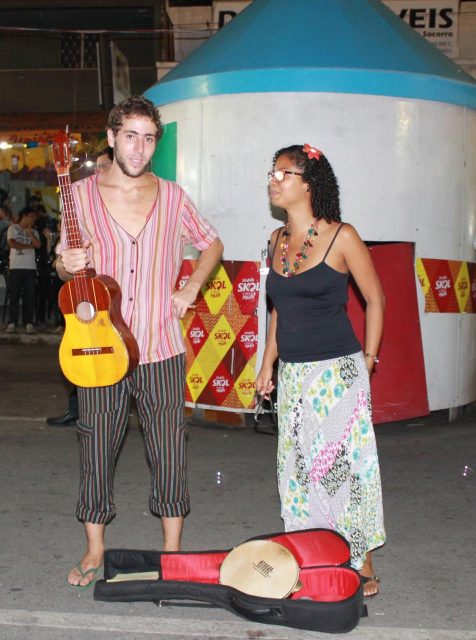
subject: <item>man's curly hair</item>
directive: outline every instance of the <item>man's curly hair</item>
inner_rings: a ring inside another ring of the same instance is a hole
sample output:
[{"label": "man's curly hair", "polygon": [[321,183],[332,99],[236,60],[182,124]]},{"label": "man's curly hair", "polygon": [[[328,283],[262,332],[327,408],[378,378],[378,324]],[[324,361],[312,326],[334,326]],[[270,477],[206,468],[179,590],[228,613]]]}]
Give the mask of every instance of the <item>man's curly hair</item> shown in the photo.
[{"label": "man's curly hair", "polygon": [[112,130],[115,137],[122,125],[125,118],[136,117],[145,117],[151,119],[157,128],[156,138],[158,142],[163,134],[163,129],[158,110],[152,102],[142,96],[132,96],[125,99],[111,109],[109,114],[107,128]]},{"label": "man's curly hair", "polygon": [[333,170],[325,155],[321,153],[319,159],[309,158],[303,150],[303,145],[293,145],[280,149],[274,154],[273,161],[273,167],[280,155],[285,155],[292,159],[296,165],[303,173],[302,178],[304,182],[308,184],[311,194],[311,205],[314,217],[319,220],[323,218],[329,223],[333,221],[341,221],[341,215],[339,197],[339,187]]}]

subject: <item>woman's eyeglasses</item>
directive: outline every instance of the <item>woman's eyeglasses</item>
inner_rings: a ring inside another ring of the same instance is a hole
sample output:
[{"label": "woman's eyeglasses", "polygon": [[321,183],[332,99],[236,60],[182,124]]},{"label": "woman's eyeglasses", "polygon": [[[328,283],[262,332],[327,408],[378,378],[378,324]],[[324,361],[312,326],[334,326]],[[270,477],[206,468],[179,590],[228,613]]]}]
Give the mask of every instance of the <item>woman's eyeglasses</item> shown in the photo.
[{"label": "woman's eyeglasses", "polygon": [[283,182],[287,174],[288,175],[303,175],[302,172],[298,172],[286,170],[274,170],[268,172],[268,182],[270,182],[274,179],[277,182]]}]

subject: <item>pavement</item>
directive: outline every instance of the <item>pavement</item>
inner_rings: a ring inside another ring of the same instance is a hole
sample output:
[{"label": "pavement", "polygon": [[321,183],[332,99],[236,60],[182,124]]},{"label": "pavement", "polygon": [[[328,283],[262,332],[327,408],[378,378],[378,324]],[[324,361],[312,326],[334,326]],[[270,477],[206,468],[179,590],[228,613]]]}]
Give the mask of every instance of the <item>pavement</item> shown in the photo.
[{"label": "pavement", "polygon": [[[74,518],[78,470],[78,448],[75,427],[52,428],[45,425],[46,416],[59,414],[66,408],[68,388],[60,372],[57,357],[57,335],[7,336],[0,332],[0,618],[0,640],[75,640],[210,639],[259,638],[275,640],[330,637],[323,634],[249,622],[220,609],[197,607],[158,607],[150,603],[106,603],[93,600],[93,590],[79,591],[66,585],[66,574],[82,555],[84,544],[82,525]],[[375,553],[375,567],[382,580],[380,595],[368,600],[369,617],[362,619],[355,630],[339,637],[364,640],[476,640],[476,590],[475,586],[476,478],[476,458],[476,411],[472,405],[450,424],[444,411],[426,417],[376,427],[383,483],[387,544]],[[185,522],[183,550],[229,549],[253,536],[282,530],[275,476],[276,437],[246,428],[190,421],[188,452],[192,510]],[[135,412],[130,413],[130,427],[117,466],[115,485],[117,516],[107,529],[107,546],[152,549],[161,549],[160,523],[147,511],[149,475]]]}]

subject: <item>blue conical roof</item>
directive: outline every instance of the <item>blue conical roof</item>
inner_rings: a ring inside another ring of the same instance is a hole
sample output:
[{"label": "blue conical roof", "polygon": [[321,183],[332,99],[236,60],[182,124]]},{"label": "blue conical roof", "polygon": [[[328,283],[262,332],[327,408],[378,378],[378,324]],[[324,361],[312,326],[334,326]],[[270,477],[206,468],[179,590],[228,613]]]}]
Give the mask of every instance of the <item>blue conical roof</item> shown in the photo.
[{"label": "blue conical roof", "polygon": [[372,94],[434,100],[476,108],[476,81],[407,25],[395,14],[378,0],[255,0],[248,7],[147,91],[146,95],[158,105],[209,95],[257,92],[326,92]]}]

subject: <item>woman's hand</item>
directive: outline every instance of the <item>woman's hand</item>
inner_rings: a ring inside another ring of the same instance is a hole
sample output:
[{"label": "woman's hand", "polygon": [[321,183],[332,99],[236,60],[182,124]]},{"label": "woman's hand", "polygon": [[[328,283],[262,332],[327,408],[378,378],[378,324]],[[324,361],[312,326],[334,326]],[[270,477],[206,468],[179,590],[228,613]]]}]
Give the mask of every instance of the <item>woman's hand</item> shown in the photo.
[{"label": "woman's hand", "polygon": [[256,381],[256,390],[258,395],[262,396],[269,401],[271,392],[276,388],[272,379],[273,375],[273,368],[270,366],[263,365],[257,376]]}]

